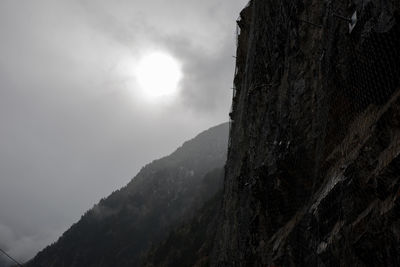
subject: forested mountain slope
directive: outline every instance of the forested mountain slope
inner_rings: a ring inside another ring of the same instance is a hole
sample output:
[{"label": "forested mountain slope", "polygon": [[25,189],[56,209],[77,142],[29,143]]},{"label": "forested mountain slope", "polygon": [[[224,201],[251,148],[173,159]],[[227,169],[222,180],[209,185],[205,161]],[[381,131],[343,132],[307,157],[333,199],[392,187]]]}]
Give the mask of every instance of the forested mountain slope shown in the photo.
[{"label": "forested mountain slope", "polygon": [[167,236],[170,230],[186,219],[190,219],[202,205],[206,201],[222,188],[222,169],[225,163],[226,157],[228,134],[228,123],[210,129],[200,134],[195,138],[185,143],[169,156],[155,161],[145,166],[127,186],[113,193],[108,197],[102,200],[90,210],[83,215],[81,219],[62,235],[58,241],[37,254],[26,266],[60,267],[64,266],[73,267],[83,266],[87,267],[116,266],[141,266],[141,258],[152,244],[156,244]]}]

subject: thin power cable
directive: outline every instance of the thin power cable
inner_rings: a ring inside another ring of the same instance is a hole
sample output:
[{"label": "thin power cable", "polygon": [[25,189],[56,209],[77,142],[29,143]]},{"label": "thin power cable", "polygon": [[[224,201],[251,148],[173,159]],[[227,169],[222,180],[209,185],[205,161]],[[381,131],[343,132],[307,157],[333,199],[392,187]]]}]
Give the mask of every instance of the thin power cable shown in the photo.
[{"label": "thin power cable", "polygon": [[16,266],[20,266],[22,267],[22,264],[21,264],[15,259],[3,250],[0,248],[0,252],[1,252],[7,257],[15,263],[18,265]]}]

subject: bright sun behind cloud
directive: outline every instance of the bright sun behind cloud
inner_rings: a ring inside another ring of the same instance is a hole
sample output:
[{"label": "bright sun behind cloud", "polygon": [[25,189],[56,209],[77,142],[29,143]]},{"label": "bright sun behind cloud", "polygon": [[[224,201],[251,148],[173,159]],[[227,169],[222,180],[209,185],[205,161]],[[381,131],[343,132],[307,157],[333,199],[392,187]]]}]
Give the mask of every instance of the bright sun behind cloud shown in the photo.
[{"label": "bright sun behind cloud", "polygon": [[152,99],[175,95],[179,89],[179,84],[183,76],[179,62],[169,54],[162,52],[153,52],[142,57],[137,66],[135,73],[136,79],[145,97]]}]

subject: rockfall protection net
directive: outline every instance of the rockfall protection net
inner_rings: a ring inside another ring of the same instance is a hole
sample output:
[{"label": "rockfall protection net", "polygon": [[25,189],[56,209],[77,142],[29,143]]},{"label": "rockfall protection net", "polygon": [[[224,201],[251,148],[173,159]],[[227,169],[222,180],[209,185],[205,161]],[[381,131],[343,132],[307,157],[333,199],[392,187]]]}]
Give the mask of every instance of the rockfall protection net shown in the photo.
[{"label": "rockfall protection net", "polygon": [[[326,46],[330,37],[338,34],[339,23],[334,16],[334,12],[343,14],[347,11],[339,8],[343,3],[334,6],[334,1],[330,1],[328,17],[322,28],[321,49],[317,59],[322,76],[334,78],[326,80],[322,99],[321,120],[326,122],[320,137],[324,144],[321,151],[320,169],[329,168],[332,162],[339,166],[327,181],[323,181],[317,172],[314,178],[314,193],[319,190],[319,198],[309,200],[313,205],[296,220],[292,216],[299,208],[296,203],[286,203],[267,188],[265,197],[271,219],[289,216],[295,225],[288,238],[296,246],[291,246],[282,257],[292,257],[309,266],[340,266],[344,258],[355,263],[361,260],[367,266],[396,266],[400,261],[399,219],[400,169],[400,17],[396,14],[393,21],[381,25],[372,23],[370,19],[373,15],[370,1],[358,8],[359,21],[352,33],[343,35],[337,43],[331,45],[338,46],[347,57],[332,58],[330,54],[336,48]],[[234,112],[238,93],[234,82],[232,103]],[[297,194],[300,199],[308,199],[312,194],[301,196],[302,192],[295,189],[289,194]],[[290,163],[296,166],[303,160],[297,155]],[[259,228],[258,217],[249,224]],[[270,51],[265,48],[265,58],[271,58]],[[235,68],[235,79],[242,70]],[[289,148],[288,142],[284,142],[283,147]],[[343,251],[343,246],[352,251]],[[286,262],[281,257],[277,262]],[[369,31],[361,30],[371,26]],[[276,145],[281,145],[278,139]],[[236,35],[240,35],[239,28]]]}]

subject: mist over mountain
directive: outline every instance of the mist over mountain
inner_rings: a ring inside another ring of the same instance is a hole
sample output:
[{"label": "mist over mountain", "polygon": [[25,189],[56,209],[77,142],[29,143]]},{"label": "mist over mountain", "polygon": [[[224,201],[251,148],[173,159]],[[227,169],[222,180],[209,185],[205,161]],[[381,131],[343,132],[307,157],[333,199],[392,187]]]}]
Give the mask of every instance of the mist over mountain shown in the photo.
[{"label": "mist over mountain", "polygon": [[109,197],[103,199],[90,210],[83,215],[81,219],[62,235],[58,241],[37,254],[26,266],[72,266],[139,266],[147,250],[152,244],[156,244],[165,238],[171,229],[186,219],[190,219],[203,204],[212,197],[222,188],[223,167],[226,159],[228,132],[228,123],[210,129],[200,134],[195,138],[185,143],[169,156],[152,162],[144,167],[126,187],[112,193]]},{"label": "mist over mountain", "polygon": [[54,243],[36,255],[26,266],[31,267],[103,267],[112,266],[181,267],[260,267],[325,266],[400,267],[400,52],[400,1],[290,1],[250,0],[237,19],[237,43],[236,64],[230,122],[211,128],[184,144],[169,156],[146,165],[129,184],[100,201]]}]

